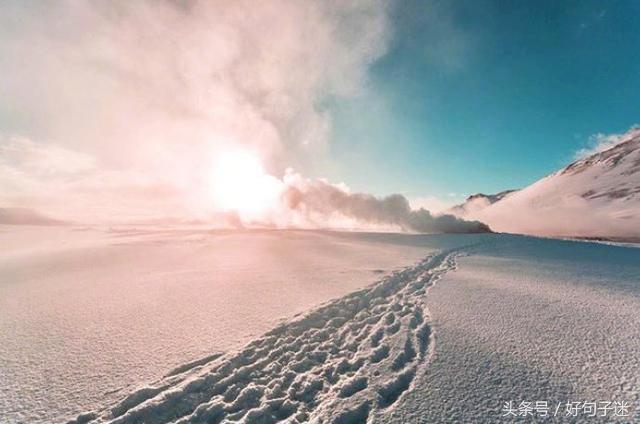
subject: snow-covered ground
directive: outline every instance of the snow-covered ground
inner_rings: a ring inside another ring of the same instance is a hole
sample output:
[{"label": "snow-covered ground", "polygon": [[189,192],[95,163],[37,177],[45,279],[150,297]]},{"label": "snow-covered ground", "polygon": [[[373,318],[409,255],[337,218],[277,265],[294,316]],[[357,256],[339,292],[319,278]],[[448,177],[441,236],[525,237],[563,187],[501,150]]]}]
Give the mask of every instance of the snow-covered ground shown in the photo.
[{"label": "snow-covered ground", "polygon": [[[592,423],[617,421],[610,410],[605,417],[591,417],[583,407],[597,403],[599,416],[607,401],[613,406],[626,402],[632,407],[628,411],[632,416],[640,397],[640,250],[592,243],[510,236],[504,235],[471,251],[470,255],[457,259],[458,269],[447,274],[427,296],[426,305],[432,315],[435,338],[434,356],[400,406],[384,417],[383,422],[568,422]],[[537,402],[547,402],[550,416],[543,420],[542,409],[525,418],[505,415],[504,402],[512,402],[515,409],[523,402]],[[576,416],[567,416],[567,402],[581,402]],[[640,414],[634,417],[616,417],[624,422],[640,422]]]},{"label": "snow-covered ground", "polygon": [[[601,244],[494,234],[432,236],[291,231],[213,232],[201,231],[129,231],[105,233],[78,230],[70,247],[52,243],[48,248],[35,250],[25,241],[37,234],[16,236],[15,229],[4,229],[0,236],[20,248],[2,250],[0,296],[0,417],[9,422],[57,422],[74,415],[79,422],[151,423],[190,422],[402,422],[505,422],[503,403],[547,401],[552,409],[561,402],[629,402],[633,414],[640,389],[640,250]],[[564,418],[564,404],[556,421],[599,422],[612,418]],[[411,264],[392,273],[380,272]]]}]

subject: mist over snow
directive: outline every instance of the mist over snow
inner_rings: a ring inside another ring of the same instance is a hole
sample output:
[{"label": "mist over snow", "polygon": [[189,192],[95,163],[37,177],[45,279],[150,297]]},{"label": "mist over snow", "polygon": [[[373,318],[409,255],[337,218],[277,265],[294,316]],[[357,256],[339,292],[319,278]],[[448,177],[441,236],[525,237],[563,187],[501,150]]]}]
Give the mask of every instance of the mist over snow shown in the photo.
[{"label": "mist over snow", "polygon": [[[95,223],[183,221],[196,220],[217,225],[235,225],[390,228],[421,232],[476,231],[485,227],[450,217],[434,217],[426,210],[412,211],[405,198],[396,194],[380,200],[364,194],[352,194],[324,181],[308,181],[301,175],[322,174],[315,168],[328,160],[326,148],[332,127],[330,116],[320,105],[326,99],[366,94],[368,67],[386,51],[390,36],[388,4],[384,1],[312,2],[277,0],[267,2],[236,1],[154,2],[103,2],[9,3],[0,13],[0,60],[1,87],[0,112],[13,118],[0,135],[0,207],[25,207],[47,215],[80,222]],[[252,157],[250,168],[241,168],[226,159],[236,150]],[[302,172],[296,179],[284,171],[291,166]]]},{"label": "mist over snow", "polygon": [[284,179],[286,186],[283,193],[288,209],[302,214],[313,222],[314,218],[323,222],[330,222],[336,219],[345,218],[355,221],[357,226],[375,225],[380,226],[389,226],[409,231],[423,233],[474,233],[490,231],[489,227],[479,221],[468,221],[449,215],[442,215],[434,216],[427,210],[422,208],[412,209],[407,198],[399,194],[394,194],[381,198],[363,193],[351,193],[346,187],[331,184],[324,180],[311,181],[293,173],[288,173]]}]

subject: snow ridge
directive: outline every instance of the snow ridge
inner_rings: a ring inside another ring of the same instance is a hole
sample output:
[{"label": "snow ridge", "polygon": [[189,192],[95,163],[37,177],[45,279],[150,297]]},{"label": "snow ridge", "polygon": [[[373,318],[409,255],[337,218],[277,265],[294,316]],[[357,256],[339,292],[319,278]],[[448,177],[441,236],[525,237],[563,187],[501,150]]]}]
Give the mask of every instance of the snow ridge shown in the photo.
[{"label": "snow ridge", "polygon": [[490,194],[478,193],[467,197],[464,203],[456,205],[447,210],[447,212],[459,217],[463,217],[468,214],[478,212],[483,209],[490,206],[515,193],[519,190],[517,189],[508,189],[495,194]]},{"label": "snow ridge", "polygon": [[445,273],[455,268],[456,249],[429,256],[415,266],[393,273],[374,285],[328,303],[290,322],[283,324],[250,343],[237,352],[232,352],[176,374],[172,373],[152,386],[143,388],[129,395],[118,404],[102,411],[82,414],[72,423],[107,422],[116,424],[150,423],[215,423],[228,422],[261,423],[289,422],[340,423],[360,423],[393,406],[404,393],[411,389],[414,378],[424,370],[433,349],[433,339],[429,313],[425,305],[425,292]]}]

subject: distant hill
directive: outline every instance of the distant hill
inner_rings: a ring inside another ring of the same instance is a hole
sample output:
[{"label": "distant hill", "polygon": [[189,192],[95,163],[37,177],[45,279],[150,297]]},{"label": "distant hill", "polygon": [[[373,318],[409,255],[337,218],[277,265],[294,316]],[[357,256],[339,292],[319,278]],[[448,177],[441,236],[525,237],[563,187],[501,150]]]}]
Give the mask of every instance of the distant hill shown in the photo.
[{"label": "distant hill", "polygon": [[471,213],[475,213],[501,200],[511,194],[519,190],[507,190],[494,194],[489,194],[479,193],[469,196],[464,203],[452,207],[445,212],[461,217],[467,216]]}]

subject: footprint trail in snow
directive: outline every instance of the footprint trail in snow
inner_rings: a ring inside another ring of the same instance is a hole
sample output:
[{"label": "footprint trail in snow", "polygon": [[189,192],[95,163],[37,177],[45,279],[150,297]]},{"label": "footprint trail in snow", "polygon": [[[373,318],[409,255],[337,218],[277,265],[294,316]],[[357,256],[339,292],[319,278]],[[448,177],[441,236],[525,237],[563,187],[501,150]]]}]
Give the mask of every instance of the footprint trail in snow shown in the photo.
[{"label": "footprint trail in snow", "polygon": [[116,405],[102,411],[86,413],[76,418],[75,423],[97,422],[124,423],[219,423],[223,422],[272,423],[278,422],[357,423],[365,422],[375,412],[391,408],[406,391],[411,389],[414,378],[421,373],[433,348],[429,315],[425,305],[425,291],[448,271],[455,268],[455,250],[429,256],[415,266],[389,275],[374,285],[333,301],[276,328],[237,351],[214,357],[208,362],[197,361],[192,368],[185,366],[180,368],[181,373],[172,373],[155,384],[132,393]]}]

